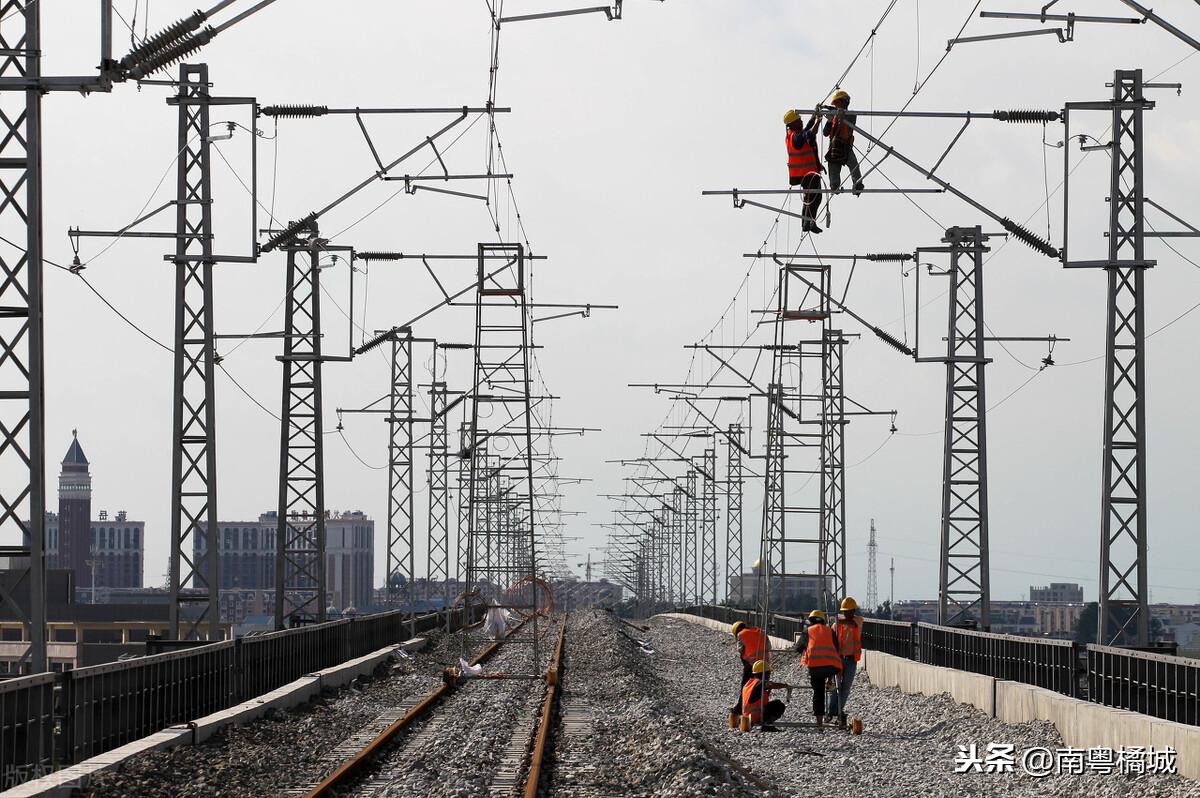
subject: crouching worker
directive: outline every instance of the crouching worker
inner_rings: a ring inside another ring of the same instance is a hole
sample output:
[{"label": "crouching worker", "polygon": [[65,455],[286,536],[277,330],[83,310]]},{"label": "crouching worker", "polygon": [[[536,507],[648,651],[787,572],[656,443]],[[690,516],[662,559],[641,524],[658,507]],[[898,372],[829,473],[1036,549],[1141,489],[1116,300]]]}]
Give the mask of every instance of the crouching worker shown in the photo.
[{"label": "crouching worker", "polygon": [[807,619],[807,628],[802,634],[797,646],[803,648],[801,663],[807,667],[813,692],[813,714],[818,727],[822,727],[826,708],[826,692],[827,684],[833,684],[835,677],[840,677],[843,666],[839,651],[836,633],[826,625],[826,616],[822,610],[812,610]]},{"label": "crouching worker", "polygon": [[782,716],[786,705],[782,701],[770,698],[770,690],[775,689],[789,689],[789,685],[770,681],[771,670],[767,661],[760,659],[752,665],[752,678],[743,686],[742,697],[742,705],[744,714],[749,716],[752,725],[760,725],[764,731],[779,731],[772,724]]}]

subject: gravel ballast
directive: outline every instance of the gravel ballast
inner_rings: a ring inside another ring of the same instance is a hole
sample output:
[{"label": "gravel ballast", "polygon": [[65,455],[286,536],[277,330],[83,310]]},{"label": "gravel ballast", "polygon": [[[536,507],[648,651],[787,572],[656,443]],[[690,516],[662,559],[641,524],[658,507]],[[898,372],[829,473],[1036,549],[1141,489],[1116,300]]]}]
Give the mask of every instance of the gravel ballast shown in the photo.
[{"label": "gravel ballast", "polygon": [[580,612],[571,617],[566,642],[562,703],[565,713],[574,713],[591,722],[578,732],[558,724],[553,757],[549,764],[541,795],[571,798],[597,798],[601,796],[750,796],[763,794],[722,757],[714,756],[694,727],[681,716],[667,688],[655,672],[654,655],[643,652],[633,638],[645,635],[603,612]]},{"label": "gravel ballast", "polygon": [[[278,795],[292,787],[317,781],[333,768],[327,756],[340,743],[387,710],[437,687],[443,667],[457,661],[462,644],[457,634],[432,633],[427,651],[380,666],[371,678],[322,695],[290,711],[275,711],[247,725],[227,727],[199,746],[186,746],[138,755],[94,778],[84,794],[98,798],[124,798],[131,795],[152,798],[196,797],[249,798]],[[479,651],[486,642],[473,632],[468,645]]]},{"label": "gravel ballast", "polygon": [[[650,658],[667,697],[708,740],[770,782],[780,795],[867,795],[873,798],[995,796],[1075,796],[1091,798],[1200,797],[1200,783],[1172,774],[1123,775],[1116,773],[1056,774],[1036,779],[1021,770],[1020,753],[1037,746],[1054,750],[1066,747],[1053,724],[1041,721],[1008,725],[967,705],[959,705],[948,696],[908,695],[895,688],[876,688],[860,673],[848,703],[848,714],[864,719],[864,733],[858,737],[833,729],[787,728],[778,733],[740,733],[727,729],[727,712],[732,705],[740,673],[731,636],[678,619],[653,618],[649,637],[658,654]],[[959,746],[974,744],[982,756],[990,743],[1014,744],[1018,762],[1012,772],[954,773]],[[774,681],[807,687],[807,675],[796,652],[786,651],[773,656]],[[796,690],[782,720],[811,721],[811,692]],[[772,697],[784,698],[780,690]]]}]

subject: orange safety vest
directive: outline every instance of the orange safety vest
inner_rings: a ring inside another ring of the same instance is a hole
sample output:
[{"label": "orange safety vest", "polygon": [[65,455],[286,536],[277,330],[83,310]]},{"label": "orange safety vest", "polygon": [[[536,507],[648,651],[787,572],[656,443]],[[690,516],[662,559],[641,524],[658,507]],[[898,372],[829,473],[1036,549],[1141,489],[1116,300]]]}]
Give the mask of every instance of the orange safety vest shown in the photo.
[{"label": "orange safety vest", "polygon": [[811,669],[816,667],[827,666],[835,667],[840,672],[843,668],[841,660],[833,640],[833,632],[826,624],[815,624],[808,627],[807,632],[808,641],[806,650],[802,658],[802,662]]},{"label": "orange safety vest", "polygon": [[836,625],[840,654],[844,657],[852,656],[856,662],[861,660],[862,645],[861,640],[861,629],[858,623],[854,621],[847,621],[839,616]]},{"label": "orange safety vest", "polygon": [[767,654],[767,641],[765,632],[761,628],[747,626],[738,633],[738,638],[742,645],[741,660],[752,663],[761,659],[765,659]]},{"label": "orange safety vest", "polygon": [[770,701],[769,691],[764,684],[762,694],[758,700],[751,700],[752,693],[762,680],[759,676],[755,676],[746,682],[742,690],[742,705],[743,713],[749,715],[753,723],[761,722],[765,705]]},{"label": "orange safety vest", "polygon": [[793,146],[793,133],[792,129],[786,129],[786,144],[788,156],[788,166],[789,178],[799,178],[821,171],[818,155],[814,147],[808,141],[798,149]]},{"label": "orange safety vest", "polygon": [[847,145],[853,144],[854,132],[852,128],[844,124],[839,115],[831,120],[830,133],[830,138],[834,140],[843,142]]}]

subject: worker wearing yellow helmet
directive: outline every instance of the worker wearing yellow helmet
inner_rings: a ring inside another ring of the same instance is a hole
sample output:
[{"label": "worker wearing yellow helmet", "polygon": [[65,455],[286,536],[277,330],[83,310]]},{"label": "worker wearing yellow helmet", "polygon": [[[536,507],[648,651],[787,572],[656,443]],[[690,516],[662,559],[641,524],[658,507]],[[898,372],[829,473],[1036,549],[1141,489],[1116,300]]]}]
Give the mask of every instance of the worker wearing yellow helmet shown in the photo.
[{"label": "worker wearing yellow helmet", "polygon": [[862,646],[861,641],[861,632],[864,622],[863,618],[858,612],[858,606],[854,598],[847,596],[842,600],[834,627],[838,650],[842,665],[842,671],[837,691],[830,694],[828,700],[827,714],[831,723],[835,718],[841,728],[846,726],[846,704],[855,676],[858,663],[861,659]]},{"label": "worker wearing yellow helmet", "polygon": [[815,609],[808,614],[807,627],[800,635],[796,645],[798,649],[802,650],[801,663],[808,668],[809,680],[813,690],[813,713],[817,727],[822,727],[826,710],[826,693],[834,679],[842,673],[842,660],[838,653],[838,640],[835,631],[826,624],[826,616],[823,611]]},{"label": "worker wearing yellow helmet", "polygon": [[760,628],[742,621],[738,621],[731,625],[731,631],[735,639],[738,653],[742,668],[739,684],[738,702],[731,711],[737,714],[742,714],[741,701],[741,690],[753,674],[752,667],[758,661],[768,658],[770,647],[768,635]]},{"label": "worker wearing yellow helmet", "polygon": [[789,186],[801,186],[804,190],[802,219],[804,232],[822,233],[815,220],[821,201],[821,174],[823,170],[820,160],[816,130],[819,117],[814,113],[806,124],[802,115],[797,109],[790,109],[784,113],[784,123],[786,127],[785,140],[788,158]]},{"label": "worker wearing yellow helmet", "polygon": [[786,705],[780,700],[770,698],[770,691],[774,689],[787,689],[790,695],[791,685],[771,681],[771,670],[769,662],[763,658],[753,663],[751,679],[742,687],[742,704],[751,724],[761,726],[762,731],[773,732],[779,730],[771,724],[782,716]]},{"label": "worker wearing yellow helmet", "polygon": [[823,135],[830,139],[825,158],[829,165],[830,187],[835,191],[841,189],[841,176],[843,167],[848,166],[853,184],[854,195],[859,196],[864,187],[857,155],[854,148],[854,132],[853,127],[857,122],[857,115],[845,113],[850,104],[850,95],[840,88],[832,96],[826,109],[836,112],[828,118],[823,130]]}]

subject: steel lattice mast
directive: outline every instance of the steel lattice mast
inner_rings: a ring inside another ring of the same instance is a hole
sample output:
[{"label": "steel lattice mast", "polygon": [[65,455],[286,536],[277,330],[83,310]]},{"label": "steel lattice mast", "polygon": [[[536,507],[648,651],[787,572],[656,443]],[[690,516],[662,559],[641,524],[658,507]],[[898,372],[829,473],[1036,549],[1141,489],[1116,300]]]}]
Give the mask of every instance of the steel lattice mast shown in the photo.
[{"label": "steel lattice mast", "polygon": [[783,585],[778,586],[778,596],[773,594],[773,575],[784,568],[785,538],[785,459],[783,419],[783,385],[779,382],[772,382],[767,386],[766,449],[764,488],[763,522],[758,563],[759,574],[756,583],[757,602],[764,617],[773,610],[783,608]]},{"label": "steel lattice mast", "polygon": [[986,409],[983,286],[983,258],[987,238],[978,226],[949,228],[943,242],[949,244],[951,279],[946,364],[946,388],[941,535],[939,578],[939,623],[951,626],[975,621],[984,630],[990,627]]},{"label": "steel lattice mast", "polygon": [[701,525],[700,594],[702,602],[710,602],[714,604],[718,601],[718,545],[717,534],[716,455],[715,448],[706,448],[703,454],[703,489],[701,501]]},{"label": "steel lattice mast", "polygon": [[319,257],[324,245],[317,236],[316,223],[309,221],[304,232],[286,243],[287,267],[280,462],[276,558],[275,625],[278,630],[290,623],[322,622],[326,619],[325,528],[321,370],[320,278]]},{"label": "steel lattice mast", "polygon": [[683,600],[689,603],[699,603],[699,585],[698,558],[700,545],[698,523],[698,509],[700,504],[697,489],[697,473],[694,464],[686,472],[683,498],[684,504],[684,574],[682,589]]},{"label": "steel lattice mast", "polygon": [[46,671],[44,379],[42,216],[41,67],[40,6],[36,1],[11,0],[4,5],[4,29],[0,33],[0,80],[10,84],[27,81],[26,87],[3,86],[0,95],[0,124],[4,135],[0,142],[0,187],[6,199],[0,206],[0,223],[7,232],[23,226],[23,251],[0,254],[0,306],[0,373],[5,389],[0,395],[0,464],[5,474],[4,489],[0,499],[0,535],[21,541],[20,548],[8,551],[26,559],[27,566],[18,568],[17,584],[27,584],[30,598],[28,612],[1,587],[0,601],[16,611],[29,644],[29,671],[35,673]]},{"label": "steel lattice mast", "polygon": [[428,479],[427,577],[431,585],[436,582],[442,582],[442,596],[447,603],[453,598],[449,592],[449,579],[451,575],[450,494],[447,410],[447,387],[445,382],[436,380],[436,348],[434,362],[435,375],[430,388],[430,441]]},{"label": "steel lattice mast", "polygon": [[213,300],[213,241],[209,130],[210,126],[209,77],[206,63],[180,67],[179,92],[174,102],[179,107],[176,218],[174,378],[172,468],[172,496],[169,633],[175,639],[220,639],[219,565],[220,559],[217,517],[215,378]]},{"label": "steel lattice mast", "polygon": [[398,606],[401,598],[409,616],[413,614],[415,595],[413,474],[414,458],[413,373],[413,339],[411,329],[405,328],[394,332],[391,341],[391,370],[388,423],[389,435],[388,541],[386,581],[389,599],[393,606]]},{"label": "steel lattice mast", "polygon": [[1145,259],[1143,163],[1143,114],[1149,104],[1144,100],[1142,70],[1118,70],[1113,80],[1112,130],[1107,277],[1103,479],[1101,518],[1101,566],[1097,640],[1102,643],[1149,645],[1147,573],[1145,380],[1145,327],[1142,301],[1145,269],[1153,264]]},{"label": "steel lattice mast", "polygon": [[841,330],[825,328],[822,342],[822,364],[823,370],[822,393],[821,486],[820,573],[822,577],[823,599],[827,611],[834,612],[836,603],[846,595],[845,508],[845,470],[844,465],[846,416],[843,383],[843,357],[846,340]]},{"label": "steel lattice mast", "polygon": [[[726,507],[726,552],[725,573],[727,598],[736,605],[740,605],[744,599],[741,575],[743,570],[743,534],[742,504],[743,492],[742,461],[742,428],[740,424],[731,424],[728,429],[727,440]],[[736,592],[730,587],[736,577]]]},{"label": "steel lattice mast", "polygon": [[868,546],[868,572],[866,598],[866,605],[869,611],[874,611],[879,607],[878,600],[877,571],[876,563],[878,548],[876,537],[875,521],[872,517],[870,524],[870,534]]}]

